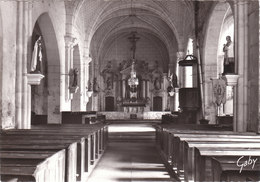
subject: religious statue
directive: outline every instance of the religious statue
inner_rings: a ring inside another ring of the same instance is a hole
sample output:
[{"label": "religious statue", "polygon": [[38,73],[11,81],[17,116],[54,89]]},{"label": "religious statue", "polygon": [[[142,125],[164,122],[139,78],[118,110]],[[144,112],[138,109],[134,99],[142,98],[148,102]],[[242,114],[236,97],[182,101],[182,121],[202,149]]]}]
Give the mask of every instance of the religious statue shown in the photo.
[{"label": "religious statue", "polygon": [[113,89],[114,73],[113,69],[112,68],[112,62],[110,61],[109,60],[106,66],[102,71],[101,74],[103,77],[105,85],[107,90],[111,90]]},{"label": "religious statue", "polygon": [[162,72],[160,71],[158,61],[155,61],[154,63],[154,67],[152,73],[152,78],[153,78],[152,80],[154,85],[154,89],[156,90],[160,90],[161,89],[162,77]]},{"label": "religious statue", "polygon": [[99,90],[98,81],[97,83],[97,78],[95,77],[93,81],[93,92],[98,92]]},{"label": "religious statue", "polygon": [[232,40],[231,42],[231,38],[232,37],[228,36],[226,38],[227,43],[226,44],[225,43],[223,47],[224,57],[224,68],[223,75],[224,75],[228,73],[234,73],[235,70],[234,65],[235,60],[234,57],[234,48]]},{"label": "religious statue", "polygon": [[38,36],[38,38],[35,43],[34,46],[33,52],[32,54],[31,67],[30,69],[31,73],[39,73],[41,72],[42,56],[42,43],[41,36]]},{"label": "religious statue", "polygon": [[132,59],[135,59],[136,46],[136,42],[141,38],[137,37],[136,38],[136,33],[138,32],[132,32],[132,34],[131,32],[132,36],[128,38],[132,44],[131,50],[133,51]]},{"label": "religious statue", "polygon": [[79,70],[76,68],[72,70],[73,81],[72,82],[72,87],[77,87],[78,85],[78,78]]},{"label": "religious statue", "polygon": [[88,88],[87,86],[88,91],[93,91],[92,83],[90,79],[88,82]]},{"label": "religious statue", "polygon": [[106,81],[106,88],[109,90],[113,89],[113,82],[111,77],[108,77]]},{"label": "religious statue", "polygon": [[175,88],[178,87],[178,82],[177,75],[172,73],[171,75],[169,72],[168,77],[169,85]]},{"label": "religious statue", "polygon": [[154,86],[155,90],[160,90],[161,88],[161,82],[159,77],[156,77],[154,81]]},{"label": "religious statue", "polygon": [[226,84],[225,80],[224,80],[220,78],[221,79],[213,79],[213,91],[215,99],[215,102],[217,106],[221,106],[220,105],[225,103],[226,101]]}]

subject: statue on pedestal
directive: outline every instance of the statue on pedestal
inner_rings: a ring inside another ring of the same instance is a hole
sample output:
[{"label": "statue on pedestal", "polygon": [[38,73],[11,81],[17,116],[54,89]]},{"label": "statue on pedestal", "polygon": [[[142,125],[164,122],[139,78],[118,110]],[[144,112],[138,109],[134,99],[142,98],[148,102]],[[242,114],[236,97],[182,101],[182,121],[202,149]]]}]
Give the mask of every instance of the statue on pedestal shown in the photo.
[{"label": "statue on pedestal", "polygon": [[228,36],[226,38],[227,43],[226,44],[225,43],[223,47],[224,57],[224,68],[223,75],[230,73],[234,73],[235,72],[235,68],[234,61],[235,63],[234,54],[234,48],[232,40],[231,42],[231,38],[232,37]]},{"label": "statue on pedestal", "polygon": [[96,76],[93,81],[93,92],[98,92],[99,90],[99,85],[98,84]]},{"label": "statue on pedestal", "polygon": [[112,68],[112,62],[110,61],[109,60],[106,66],[102,71],[101,74],[103,77],[105,85],[105,89],[107,90],[111,90],[113,89],[114,73],[113,69]]},{"label": "statue on pedestal", "polygon": [[33,73],[41,73],[42,57],[42,41],[41,36],[38,36],[38,38],[35,42],[33,51],[32,56],[31,65],[30,72]]},{"label": "statue on pedestal", "polygon": [[162,79],[163,74],[161,70],[159,69],[159,65],[158,61],[155,61],[153,71],[151,72],[152,78],[152,80],[154,87],[155,90],[159,90],[161,89]]}]

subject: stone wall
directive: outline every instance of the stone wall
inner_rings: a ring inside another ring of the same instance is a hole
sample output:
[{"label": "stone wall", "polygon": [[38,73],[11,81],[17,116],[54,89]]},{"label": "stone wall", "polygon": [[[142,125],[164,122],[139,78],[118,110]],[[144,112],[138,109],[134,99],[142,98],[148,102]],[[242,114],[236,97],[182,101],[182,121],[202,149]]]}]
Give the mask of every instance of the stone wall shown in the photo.
[{"label": "stone wall", "polygon": [[[63,1],[33,1],[32,3],[11,1],[0,1],[0,13],[2,21],[0,25],[1,61],[0,71],[1,75],[1,79],[0,83],[1,89],[0,111],[1,127],[4,128],[12,128],[16,127],[23,128],[29,128],[31,119],[30,86],[28,85],[26,75],[29,71],[27,67],[31,62],[31,37],[34,26],[37,20],[43,35],[43,38],[45,42],[48,66],[48,77],[48,95],[46,99],[48,102],[48,123],[61,123],[60,111],[71,110],[70,100],[65,100],[65,79],[67,72],[65,72],[65,45],[64,36],[66,33],[66,9]],[[80,43],[80,50],[84,50],[84,40],[79,37]],[[19,2],[23,9],[20,13],[18,6]],[[76,32],[84,32],[80,26]],[[19,31],[19,26],[23,28],[23,32]],[[75,33],[75,36],[79,36],[79,33]],[[21,41],[22,37],[25,42]],[[20,39],[16,36],[19,35]],[[15,113],[19,110],[18,114]]]}]

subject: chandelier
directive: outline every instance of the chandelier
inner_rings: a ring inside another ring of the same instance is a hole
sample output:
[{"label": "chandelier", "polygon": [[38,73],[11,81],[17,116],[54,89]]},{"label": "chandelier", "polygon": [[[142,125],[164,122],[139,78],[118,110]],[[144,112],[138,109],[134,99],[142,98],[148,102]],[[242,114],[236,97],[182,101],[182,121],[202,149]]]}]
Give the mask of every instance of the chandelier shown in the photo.
[{"label": "chandelier", "polygon": [[130,77],[128,80],[128,86],[129,84],[130,88],[134,88],[138,86],[139,82],[137,77],[136,76],[136,72],[134,68],[135,64],[134,58],[133,60],[131,68]]}]

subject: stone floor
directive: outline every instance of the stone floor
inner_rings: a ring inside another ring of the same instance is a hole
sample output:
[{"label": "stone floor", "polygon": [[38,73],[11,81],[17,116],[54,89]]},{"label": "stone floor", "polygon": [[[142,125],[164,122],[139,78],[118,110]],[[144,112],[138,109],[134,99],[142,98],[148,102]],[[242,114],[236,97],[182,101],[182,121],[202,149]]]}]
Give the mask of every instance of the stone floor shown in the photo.
[{"label": "stone floor", "polygon": [[109,127],[109,141],[107,149],[95,169],[89,177],[88,182],[156,182],[175,181],[174,178],[171,178],[165,167],[155,146],[155,134],[154,129],[151,124],[111,124]]}]

